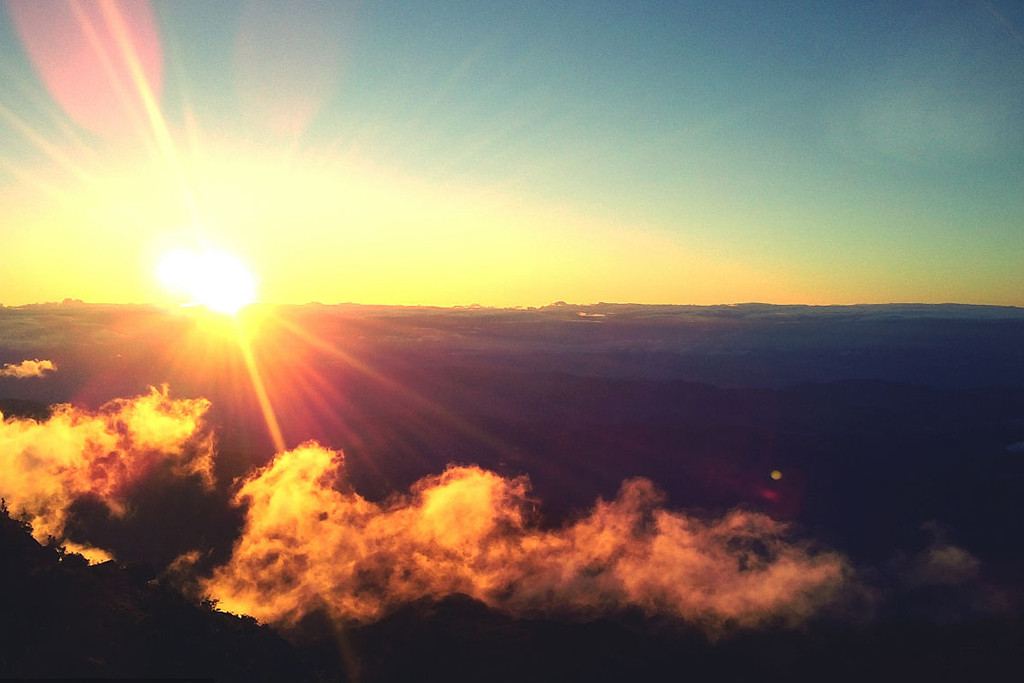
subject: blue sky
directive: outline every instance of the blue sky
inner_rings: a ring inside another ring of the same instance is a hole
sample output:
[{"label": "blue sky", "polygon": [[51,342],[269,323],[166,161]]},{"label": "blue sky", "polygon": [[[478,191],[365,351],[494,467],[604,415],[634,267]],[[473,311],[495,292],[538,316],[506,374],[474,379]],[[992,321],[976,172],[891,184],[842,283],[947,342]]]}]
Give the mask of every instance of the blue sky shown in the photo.
[{"label": "blue sky", "polygon": [[[498,293],[469,267],[464,288],[452,283],[446,294],[351,286],[351,293],[384,303],[534,303],[568,298],[699,303],[732,300],[832,302],[930,300],[1024,304],[1019,254],[1024,253],[1024,11],[1018,3],[968,2],[712,2],[324,3],[313,6],[185,2],[154,2],[164,61],[160,109],[180,149],[192,130],[215,157],[225,140],[311,174],[346,163],[387,177],[381,182],[421,188],[423,211],[460,213],[465,195],[494,203],[502,227],[477,229],[514,235],[526,255],[546,247],[523,221],[569,225],[559,244],[580,257],[566,277],[552,256],[524,265],[532,284]],[[58,146],[67,145],[69,124],[47,96],[8,21],[3,27],[2,73],[22,95],[0,97],[1,104]],[[34,168],[44,155],[19,130],[0,121],[0,143],[21,164]],[[344,291],[321,292],[329,276],[310,265],[310,286],[279,289],[287,299],[346,299]],[[736,287],[688,288],[673,271],[673,249],[681,263],[705,280],[735,281]],[[198,230],[237,249],[237,230],[216,227],[232,222],[211,209],[212,220]],[[80,130],[75,136],[102,159],[115,144],[108,139]],[[605,276],[622,252],[621,272],[652,279],[645,289]],[[266,262],[269,250],[248,246],[270,282],[286,280]],[[514,282],[524,255],[495,266]],[[468,261],[506,245],[500,240],[465,253]],[[331,242],[326,228],[309,232],[309,241],[327,240],[328,248],[351,249]],[[588,240],[608,245],[609,253],[589,252]],[[0,168],[0,178],[10,187],[20,181]],[[399,231],[383,239],[401,245],[407,234]],[[364,229],[387,232],[388,219]]]}]

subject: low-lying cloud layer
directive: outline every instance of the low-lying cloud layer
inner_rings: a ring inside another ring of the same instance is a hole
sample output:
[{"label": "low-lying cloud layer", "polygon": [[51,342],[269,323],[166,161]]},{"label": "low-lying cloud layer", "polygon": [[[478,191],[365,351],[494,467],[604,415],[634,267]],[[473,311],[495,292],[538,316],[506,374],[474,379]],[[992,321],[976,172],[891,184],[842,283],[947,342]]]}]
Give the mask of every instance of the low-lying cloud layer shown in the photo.
[{"label": "low-lying cloud layer", "polygon": [[24,360],[20,363],[16,364],[8,363],[0,367],[0,377],[12,377],[18,379],[33,377],[42,377],[47,372],[53,372],[57,370],[57,366],[51,360],[44,360],[34,359],[32,360]]},{"label": "low-lying cloud layer", "polygon": [[56,406],[50,419],[40,422],[29,419],[7,419],[0,422],[0,494],[16,514],[27,515],[33,527],[34,537],[43,542],[49,535],[62,539],[69,505],[84,495],[101,501],[115,514],[122,514],[124,496],[130,486],[158,467],[169,466],[179,475],[198,474],[210,481],[213,452],[212,435],[204,429],[202,419],[209,406],[205,399],[172,399],[164,386],[140,397],[112,401],[94,412],[65,405]]},{"label": "low-lying cloud layer", "polygon": [[343,489],[343,462],[341,454],[311,442],[278,456],[243,482],[236,501],[248,506],[246,526],[229,563],[217,570],[203,588],[225,608],[271,622],[293,623],[310,610],[322,607],[337,619],[372,621],[406,601],[463,592],[498,609],[520,615],[566,613],[589,616],[629,607],[680,617],[714,626],[727,621],[751,626],[769,619],[800,620],[831,599],[842,584],[847,568],[844,559],[835,553],[816,553],[785,538],[786,526],[758,513],[734,511],[719,519],[705,521],[660,507],[661,497],[649,480],[627,480],[614,501],[599,500],[588,515],[559,530],[541,530],[531,523],[527,480],[508,479],[476,467],[455,467],[417,483],[410,494],[378,505]]},{"label": "low-lying cloud layer", "polygon": [[[411,600],[463,593],[510,614],[595,616],[626,608],[682,618],[709,626],[802,620],[835,598],[848,573],[845,558],[789,539],[786,525],[761,514],[738,510],[716,519],[701,519],[663,508],[661,495],[647,479],[626,480],[613,501],[598,500],[588,514],[556,530],[537,526],[527,478],[507,478],[477,467],[453,467],[417,482],[409,493],[376,504],[356,494],[346,482],[342,454],[311,442],[279,455],[239,483],[234,501],[246,511],[245,524],[228,561],[201,582],[201,589],[230,611],[249,614],[269,623],[292,624],[311,611],[323,609],[338,620],[373,621]],[[213,438],[202,422],[210,403],[204,399],[171,399],[166,387],[132,399],[117,399],[94,412],[59,405],[48,420],[11,419],[0,422],[0,494],[16,515],[28,515],[38,540],[63,539],[71,505],[84,498],[102,502],[113,515],[124,515],[131,490],[156,472],[212,481]],[[105,557],[101,549],[84,548],[94,560]]]}]

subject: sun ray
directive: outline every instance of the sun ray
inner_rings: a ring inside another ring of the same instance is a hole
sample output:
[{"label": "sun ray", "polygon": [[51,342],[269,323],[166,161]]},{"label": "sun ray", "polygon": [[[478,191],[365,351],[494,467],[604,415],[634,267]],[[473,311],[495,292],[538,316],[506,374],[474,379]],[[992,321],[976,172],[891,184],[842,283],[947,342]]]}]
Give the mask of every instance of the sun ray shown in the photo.
[{"label": "sun ray", "polygon": [[[405,425],[412,432],[428,433],[440,425],[464,436],[469,437],[506,456],[515,454],[516,450],[504,440],[460,417],[412,388],[375,368],[341,348],[336,344],[306,330],[299,324],[278,315],[272,319],[302,343],[312,347],[329,357],[337,359],[394,394],[403,398],[424,413],[418,416],[407,415]],[[409,443],[411,453],[417,451]]]},{"label": "sun ray", "polygon": [[[0,104],[0,115],[10,126],[16,130],[27,140],[33,144],[50,159],[69,172],[77,179],[86,184],[93,184],[93,178],[86,170],[76,163],[67,155],[1,103]],[[5,160],[4,165],[11,168],[10,162]],[[41,182],[36,184],[42,186]]]},{"label": "sun ray", "polygon": [[[108,81],[125,111],[131,115],[136,115],[130,95],[122,81],[118,76],[113,57],[104,46],[96,27],[78,2],[71,2],[70,8],[91,49],[99,60]],[[106,23],[110,24],[109,18],[105,17]],[[143,121],[137,121],[140,125]]]},{"label": "sun ray", "polygon": [[151,130],[158,148],[162,153],[180,189],[192,225],[200,225],[199,214],[192,191],[185,179],[184,171],[169,129],[133,45],[123,18],[113,0],[105,0],[101,5],[104,16],[112,31],[127,65],[149,121]]},{"label": "sun ray", "polygon": [[270,436],[273,442],[276,452],[282,452],[286,450],[286,446],[277,417],[265,386],[251,347],[248,335],[236,319],[235,324],[236,338],[258,402]]}]

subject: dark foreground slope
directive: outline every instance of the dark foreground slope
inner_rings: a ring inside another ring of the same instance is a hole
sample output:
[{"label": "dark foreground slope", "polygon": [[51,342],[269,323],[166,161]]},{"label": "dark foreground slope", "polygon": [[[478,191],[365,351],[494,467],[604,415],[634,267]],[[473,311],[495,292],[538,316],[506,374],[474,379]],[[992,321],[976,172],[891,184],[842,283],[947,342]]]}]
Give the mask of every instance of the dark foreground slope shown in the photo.
[{"label": "dark foreground slope", "polygon": [[310,681],[294,648],[268,628],[248,618],[229,615],[183,597],[178,591],[155,582],[145,572],[126,569],[112,562],[88,566],[83,557],[40,545],[30,536],[28,526],[10,517],[5,505],[0,512],[0,678],[125,678],[148,677],[207,678],[222,681]]},{"label": "dark foreground slope", "polygon": [[1024,663],[1024,624],[1018,619],[993,619],[942,625],[925,620],[903,619],[879,623],[821,619],[797,629],[773,628],[737,631],[712,639],[694,627],[630,612],[584,622],[553,619],[517,619],[491,611],[467,597],[455,595],[438,602],[425,600],[407,605],[384,620],[367,626],[341,629],[328,625],[322,617],[311,617],[288,635],[301,645],[310,665],[326,679],[355,679],[369,683],[400,681],[444,681],[448,683],[479,681],[574,683],[634,680],[711,682],[757,680],[772,681],[858,681],[959,680],[1014,681]]},{"label": "dark foreground slope", "polygon": [[585,622],[553,618],[517,619],[495,612],[464,596],[414,602],[376,623],[361,626],[333,624],[318,614],[283,632],[295,646],[250,619],[226,614],[188,600],[144,575],[109,563],[89,567],[78,557],[35,543],[24,524],[2,512],[0,523],[0,677],[138,678],[143,677],[229,681],[363,681],[367,683],[402,681],[530,681],[560,683],[633,680],[658,681],[786,680],[790,681],[1011,680],[1024,663],[1024,625],[1019,618],[983,619],[951,624],[915,619],[852,622],[831,617],[798,627],[730,631],[713,640],[696,627],[630,612]]}]

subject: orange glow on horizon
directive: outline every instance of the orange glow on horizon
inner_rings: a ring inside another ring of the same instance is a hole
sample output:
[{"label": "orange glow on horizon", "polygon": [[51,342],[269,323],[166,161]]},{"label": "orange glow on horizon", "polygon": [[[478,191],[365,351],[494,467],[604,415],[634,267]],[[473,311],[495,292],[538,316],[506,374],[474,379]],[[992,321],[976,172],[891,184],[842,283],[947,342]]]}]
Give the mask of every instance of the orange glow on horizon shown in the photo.
[{"label": "orange glow on horizon", "polygon": [[[25,149],[0,158],[0,171],[17,181],[0,185],[6,221],[15,227],[4,246],[18,261],[0,273],[1,305],[20,305],[74,298],[97,303],[159,302],[159,293],[136,266],[183,239],[246,248],[246,261],[260,272],[264,300],[299,304],[307,302],[445,306],[542,306],[555,301],[709,305],[757,301],[779,304],[940,303],[949,301],[1020,306],[1020,286],[1011,271],[980,267],[983,252],[967,248],[946,278],[933,277],[949,262],[931,240],[912,263],[898,262],[902,248],[878,252],[870,242],[853,249],[832,248],[818,236],[818,210],[794,203],[794,233],[788,233],[786,213],[758,218],[728,206],[705,208],[701,183],[685,192],[697,199],[692,211],[660,200],[648,211],[636,197],[625,196],[622,212],[593,192],[576,199],[514,175],[453,175],[443,171],[454,159],[426,156],[400,144],[392,154],[371,143],[380,132],[358,130],[359,115],[341,116],[337,126],[322,126],[321,116],[338,116],[336,90],[343,85],[358,22],[353,12],[247,3],[233,24],[232,66],[216,96],[236,95],[239,101],[223,119],[199,105],[207,95],[202,84],[190,81],[174,39],[149,1],[43,2],[7,0],[11,26],[39,82],[16,82],[0,108],[0,122]],[[853,235],[857,226],[885,224],[876,214],[854,211],[821,228]],[[924,234],[929,221],[921,217],[910,232]]]}]

